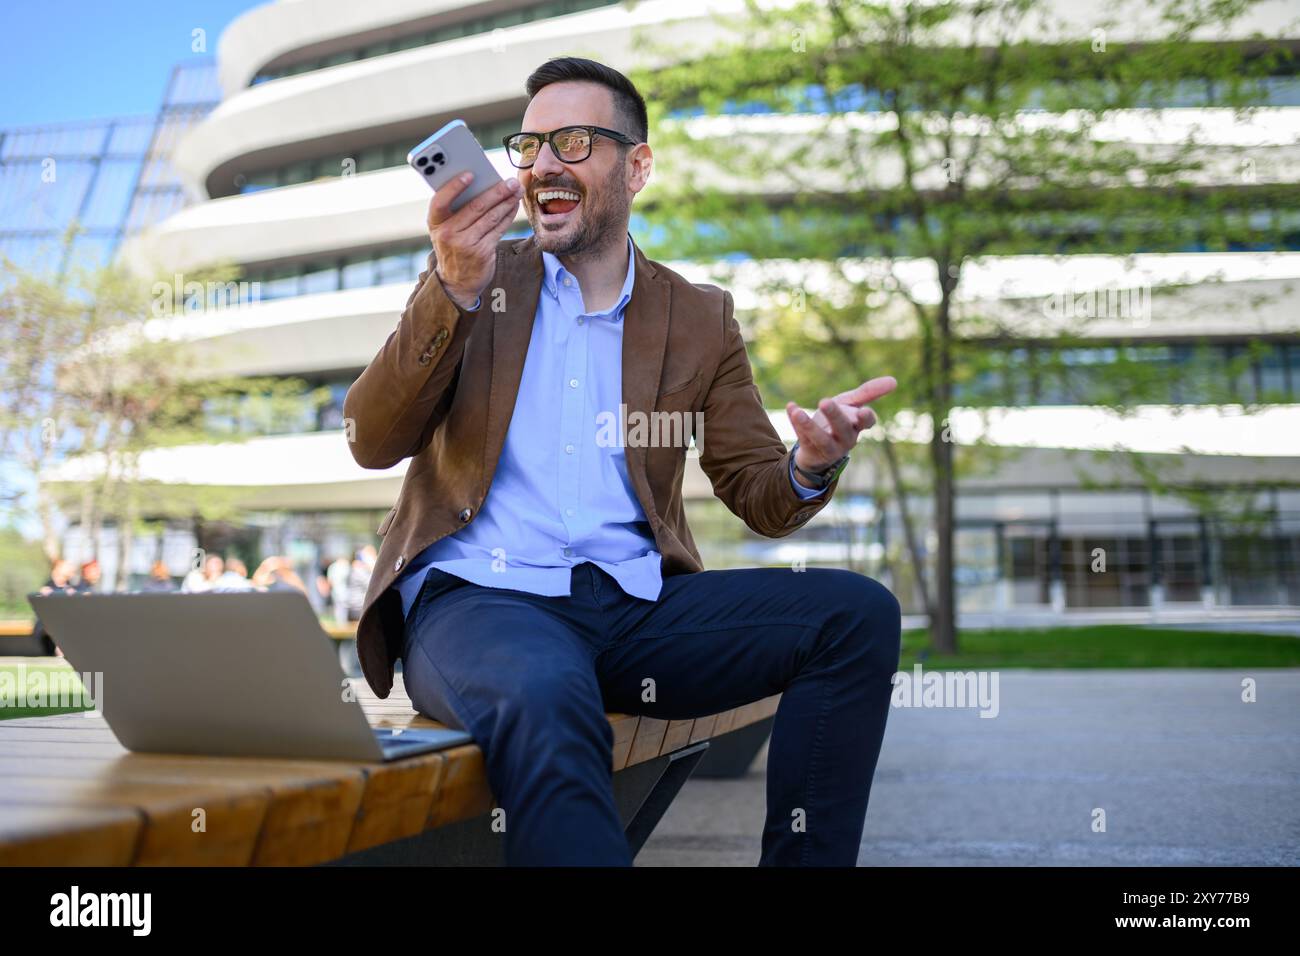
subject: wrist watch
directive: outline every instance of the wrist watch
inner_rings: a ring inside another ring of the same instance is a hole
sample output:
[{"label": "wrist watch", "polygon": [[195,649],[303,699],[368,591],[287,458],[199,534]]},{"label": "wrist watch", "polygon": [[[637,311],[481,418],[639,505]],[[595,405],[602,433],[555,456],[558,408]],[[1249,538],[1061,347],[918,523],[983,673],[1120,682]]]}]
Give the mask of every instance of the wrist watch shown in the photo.
[{"label": "wrist watch", "polygon": [[795,457],[799,448],[799,443],[797,439],[790,452],[792,465],[798,476],[806,481],[811,488],[823,489],[827,487],[839,477],[849,460],[849,454],[843,456],[823,471],[815,472],[809,472],[798,465]]}]

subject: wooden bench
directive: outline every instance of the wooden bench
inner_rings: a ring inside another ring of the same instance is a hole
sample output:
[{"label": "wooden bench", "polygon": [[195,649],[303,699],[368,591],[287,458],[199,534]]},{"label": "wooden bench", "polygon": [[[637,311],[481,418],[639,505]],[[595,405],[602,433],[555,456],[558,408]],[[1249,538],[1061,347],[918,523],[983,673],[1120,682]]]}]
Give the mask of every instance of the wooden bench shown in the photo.
[{"label": "wooden bench", "polygon": [[[70,714],[0,721],[0,865],[239,865],[388,864],[489,865],[501,863],[501,837],[491,826],[494,801],[486,781],[482,751],[473,744],[390,763],[362,764],[348,762],[133,754],[121,747],[99,715]],[[780,695],[708,717],[673,721],[610,713],[615,739],[613,762],[615,796],[633,854],[638,852],[708,747],[768,732]],[[441,727],[413,710],[399,676],[389,699],[376,699],[363,681],[354,681],[356,695],[373,727]],[[26,661],[49,666],[50,657]]]}]

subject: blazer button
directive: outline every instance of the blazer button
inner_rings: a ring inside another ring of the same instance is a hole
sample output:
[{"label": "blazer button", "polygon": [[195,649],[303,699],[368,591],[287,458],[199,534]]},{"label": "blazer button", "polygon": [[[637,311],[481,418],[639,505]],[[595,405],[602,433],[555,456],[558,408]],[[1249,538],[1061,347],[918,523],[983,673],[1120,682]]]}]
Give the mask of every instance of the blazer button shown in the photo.
[{"label": "blazer button", "polygon": [[394,564],[394,572],[400,571],[404,563],[404,556],[399,556],[396,560]]},{"label": "blazer button", "polygon": [[431,356],[427,353],[423,353],[418,357],[417,361],[420,366],[426,366],[430,364],[431,360]]},{"label": "blazer button", "polygon": [[458,516],[460,521],[464,523],[469,521],[472,515],[472,509],[468,508],[465,508],[460,511]]}]

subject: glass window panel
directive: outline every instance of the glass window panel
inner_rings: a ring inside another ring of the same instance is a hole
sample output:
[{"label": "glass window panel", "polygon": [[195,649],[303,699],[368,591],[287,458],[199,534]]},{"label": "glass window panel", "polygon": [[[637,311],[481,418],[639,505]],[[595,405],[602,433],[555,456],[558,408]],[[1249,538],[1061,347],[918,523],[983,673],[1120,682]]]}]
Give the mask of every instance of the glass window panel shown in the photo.
[{"label": "glass window panel", "polygon": [[371,287],[376,284],[375,275],[375,262],[369,258],[364,259],[352,259],[341,269],[342,288],[346,289]]},{"label": "glass window panel", "polygon": [[1276,402],[1285,401],[1288,393],[1285,346],[1274,345],[1258,360],[1261,397],[1262,401]]},{"label": "glass window panel", "polygon": [[339,287],[339,269],[332,265],[321,264],[317,268],[312,268],[303,275],[301,281],[301,294],[309,294],[336,291]]}]

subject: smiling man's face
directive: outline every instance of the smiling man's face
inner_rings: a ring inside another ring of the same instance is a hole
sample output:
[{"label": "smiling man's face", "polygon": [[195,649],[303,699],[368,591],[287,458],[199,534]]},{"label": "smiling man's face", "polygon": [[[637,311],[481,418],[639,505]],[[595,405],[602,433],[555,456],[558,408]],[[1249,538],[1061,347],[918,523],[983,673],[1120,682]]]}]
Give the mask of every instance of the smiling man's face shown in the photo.
[{"label": "smiling man's face", "polygon": [[[558,255],[579,255],[611,242],[611,236],[623,241],[627,231],[632,197],[645,186],[650,164],[648,144],[629,148],[599,134],[593,141],[590,157],[573,165],[560,162],[548,144],[542,147],[532,167],[517,171],[523,190],[525,211],[542,250]],[[598,84],[578,81],[553,83],[540,90],[527,107],[521,129],[544,133],[568,125],[595,125],[632,135],[615,111],[612,91]],[[560,189],[577,195],[577,203],[556,201],[559,211],[548,211],[538,196]]]}]

